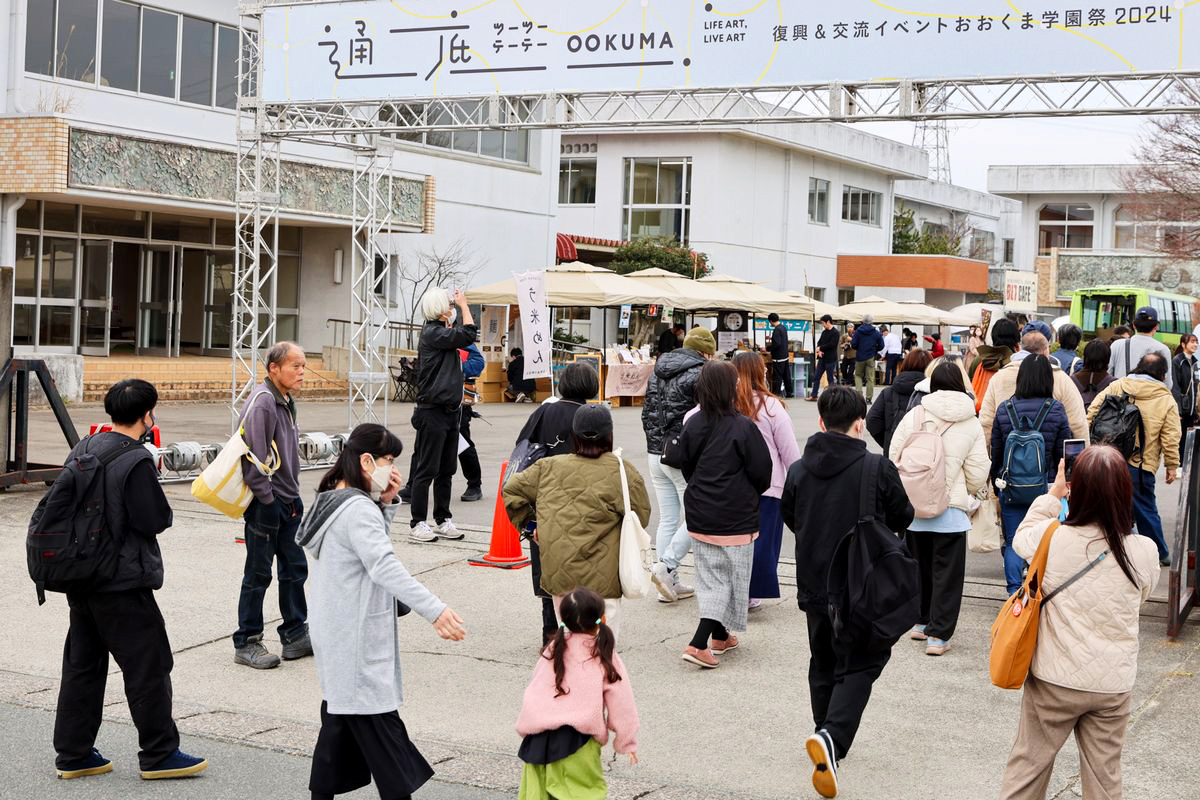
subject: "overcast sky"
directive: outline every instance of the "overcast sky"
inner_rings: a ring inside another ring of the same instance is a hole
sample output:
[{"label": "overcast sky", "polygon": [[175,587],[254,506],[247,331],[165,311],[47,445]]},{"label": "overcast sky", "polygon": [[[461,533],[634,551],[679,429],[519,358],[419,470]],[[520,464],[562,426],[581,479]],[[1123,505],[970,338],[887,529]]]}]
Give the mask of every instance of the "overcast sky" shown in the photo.
[{"label": "overcast sky", "polygon": [[[953,183],[982,191],[987,191],[987,170],[990,165],[1017,164],[1068,164],[1127,163],[1133,160],[1132,153],[1139,134],[1147,122],[1144,117],[1080,117],[1082,118],[950,121],[950,148]],[[879,135],[909,143],[913,140],[913,124],[898,123],[863,123],[858,126]]]}]

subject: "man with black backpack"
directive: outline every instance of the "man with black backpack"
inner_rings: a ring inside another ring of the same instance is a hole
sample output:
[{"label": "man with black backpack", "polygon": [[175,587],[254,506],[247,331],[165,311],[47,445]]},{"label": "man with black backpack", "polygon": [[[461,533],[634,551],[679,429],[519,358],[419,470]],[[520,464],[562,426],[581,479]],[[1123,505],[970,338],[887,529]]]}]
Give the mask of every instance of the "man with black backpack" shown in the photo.
[{"label": "man with black backpack", "polygon": [[1138,532],[1154,541],[1157,546],[1161,564],[1166,567],[1170,563],[1155,494],[1155,476],[1162,460],[1166,465],[1166,483],[1175,482],[1179,465],[1180,417],[1174,398],[1165,381],[1169,371],[1169,361],[1156,351],[1143,355],[1132,374],[1110,383],[1094,400],[1089,409],[1089,422],[1092,426],[1092,441],[1109,443],[1118,448],[1127,459],[1133,483],[1133,510]]},{"label": "man with black backpack", "polygon": [[[863,396],[850,387],[831,386],[818,399],[821,431],[808,439],[802,458],[789,469],[781,501],[783,520],[795,532],[798,603],[807,616],[810,656],[808,679],[816,732],[806,741],[806,750],[814,764],[813,785],[824,798],[837,796],[837,762],[845,756],[853,741],[874,684],[890,658],[892,644],[916,622],[920,614],[917,566],[905,549],[901,538],[915,516],[895,466],[880,455],[868,454],[863,437],[867,408]],[[875,566],[871,578],[864,578],[863,566]],[[856,605],[848,597],[863,597]]]},{"label": "man with black backpack", "polygon": [[180,752],[178,731],[172,717],[171,671],[173,659],[164,621],[152,593],[163,585],[163,560],[155,537],[172,525],[172,511],[158,480],[153,458],[140,443],[153,427],[157,393],[152,384],[131,378],[113,385],[105,396],[105,410],[112,420],[112,430],[84,438],[72,451],[59,478],[39,505],[30,524],[28,553],[30,571],[41,595],[44,590],[65,592],[70,612],[54,731],[57,777],[67,779],[112,772],[112,764],[94,746],[102,719],[110,652],[123,673],[126,698],[140,740],[139,760],[142,779],[178,778],[196,774],[207,768],[207,760]]}]

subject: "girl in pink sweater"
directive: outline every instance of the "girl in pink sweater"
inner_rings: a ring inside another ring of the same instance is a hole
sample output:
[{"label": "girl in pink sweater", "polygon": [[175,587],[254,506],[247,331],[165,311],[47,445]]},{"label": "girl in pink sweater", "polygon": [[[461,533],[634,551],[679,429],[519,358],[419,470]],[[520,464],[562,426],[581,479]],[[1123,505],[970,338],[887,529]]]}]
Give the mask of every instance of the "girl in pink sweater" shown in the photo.
[{"label": "girl in pink sweater", "polygon": [[602,800],[607,797],[607,786],[601,764],[601,747],[607,743],[610,729],[615,733],[614,748],[617,753],[629,755],[632,764],[638,764],[636,736],[640,724],[626,667],[616,653],[613,632],[604,622],[604,599],[587,588],[576,588],[561,598],[559,631],[536,665],[532,679],[525,692],[516,730],[524,738],[518,754],[525,763],[518,800]]}]

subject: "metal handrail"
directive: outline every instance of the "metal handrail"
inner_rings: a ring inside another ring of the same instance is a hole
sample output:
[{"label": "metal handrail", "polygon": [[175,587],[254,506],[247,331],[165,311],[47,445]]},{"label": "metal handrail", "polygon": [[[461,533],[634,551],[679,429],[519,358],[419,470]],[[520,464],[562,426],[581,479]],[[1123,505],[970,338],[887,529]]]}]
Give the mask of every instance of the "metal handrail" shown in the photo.
[{"label": "metal handrail", "polygon": [[[412,345],[421,329],[420,325],[389,320],[381,326],[387,331],[387,346],[392,350],[415,349]],[[349,347],[350,333],[353,327],[358,324],[346,319],[334,318],[327,318],[326,327],[334,326],[333,347],[344,348]]]}]

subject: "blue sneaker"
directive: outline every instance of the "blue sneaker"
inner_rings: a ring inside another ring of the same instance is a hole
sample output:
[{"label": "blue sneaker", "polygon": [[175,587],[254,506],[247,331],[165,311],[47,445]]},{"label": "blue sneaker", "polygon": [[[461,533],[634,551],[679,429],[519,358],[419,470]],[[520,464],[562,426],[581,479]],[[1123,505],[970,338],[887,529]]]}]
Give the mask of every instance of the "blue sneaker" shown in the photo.
[{"label": "blue sneaker", "polygon": [[944,640],[933,637],[928,637],[926,645],[926,655],[935,656],[940,656],[945,654],[951,647],[949,640]]},{"label": "blue sneaker", "polygon": [[191,756],[178,749],[151,770],[141,770],[140,777],[145,780],[168,779],[187,777],[199,774],[207,768],[208,764],[207,759]]},{"label": "blue sneaker", "polygon": [[910,639],[917,641],[923,641],[927,639],[925,632],[927,626],[923,624],[918,624],[913,627],[910,632]]},{"label": "blue sneaker", "polygon": [[104,758],[97,749],[93,748],[91,754],[84,758],[57,769],[57,778],[62,779],[72,779],[109,773],[113,770],[112,762]]}]

